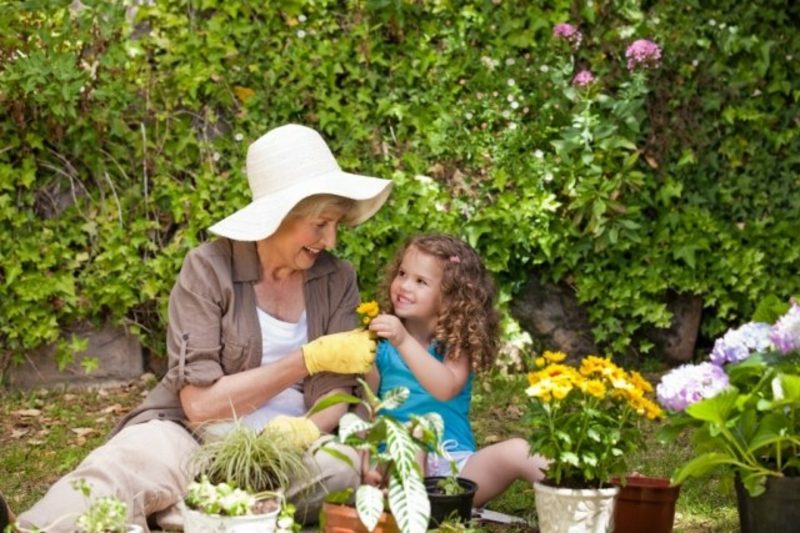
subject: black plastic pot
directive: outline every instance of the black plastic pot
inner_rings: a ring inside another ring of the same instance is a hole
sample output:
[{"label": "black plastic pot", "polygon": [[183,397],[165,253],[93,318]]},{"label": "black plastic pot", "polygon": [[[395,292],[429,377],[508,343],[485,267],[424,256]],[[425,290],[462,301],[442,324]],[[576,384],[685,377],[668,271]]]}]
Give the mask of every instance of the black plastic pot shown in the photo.
[{"label": "black plastic pot", "polygon": [[749,495],[737,475],[735,482],[740,521],[741,533],[772,533],[797,531],[800,524],[800,477],[767,477],[766,490],[762,495],[755,497]]},{"label": "black plastic pot", "polygon": [[460,522],[466,523],[471,520],[472,505],[475,494],[478,489],[477,483],[465,478],[458,477],[457,480],[460,486],[465,489],[463,493],[455,495],[445,495],[437,485],[440,480],[445,479],[443,476],[431,476],[424,479],[426,489],[431,506],[430,528],[438,527],[440,523],[452,517],[457,516]]}]

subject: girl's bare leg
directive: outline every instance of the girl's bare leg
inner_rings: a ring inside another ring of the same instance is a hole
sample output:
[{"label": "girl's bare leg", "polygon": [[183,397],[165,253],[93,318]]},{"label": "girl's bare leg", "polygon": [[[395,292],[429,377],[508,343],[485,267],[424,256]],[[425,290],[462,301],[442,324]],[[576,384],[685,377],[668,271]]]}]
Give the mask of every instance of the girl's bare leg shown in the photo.
[{"label": "girl's bare leg", "polygon": [[459,476],[475,481],[478,485],[478,490],[474,499],[474,506],[479,507],[501,493],[513,482],[518,479],[522,479],[532,483],[536,481],[541,481],[544,477],[544,471],[547,467],[547,460],[538,455],[529,456],[529,444],[523,438],[513,438],[481,449],[471,456]]}]

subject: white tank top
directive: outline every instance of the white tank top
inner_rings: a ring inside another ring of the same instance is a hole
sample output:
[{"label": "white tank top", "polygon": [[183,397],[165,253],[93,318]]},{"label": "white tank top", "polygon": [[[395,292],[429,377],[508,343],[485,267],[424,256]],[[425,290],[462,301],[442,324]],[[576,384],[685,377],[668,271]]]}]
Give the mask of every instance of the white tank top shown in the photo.
[{"label": "white tank top", "polygon": [[[262,342],[262,365],[270,364],[278,361],[290,353],[294,352],[307,342],[307,319],[305,310],[301,315],[299,321],[295,323],[285,322],[275,318],[257,307],[257,314],[261,330]],[[306,411],[303,395],[301,381],[286,389],[269,400],[255,411],[245,416],[242,421],[252,428],[260,431],[268,421],[280,414],[291,416],[303,416]]]}]

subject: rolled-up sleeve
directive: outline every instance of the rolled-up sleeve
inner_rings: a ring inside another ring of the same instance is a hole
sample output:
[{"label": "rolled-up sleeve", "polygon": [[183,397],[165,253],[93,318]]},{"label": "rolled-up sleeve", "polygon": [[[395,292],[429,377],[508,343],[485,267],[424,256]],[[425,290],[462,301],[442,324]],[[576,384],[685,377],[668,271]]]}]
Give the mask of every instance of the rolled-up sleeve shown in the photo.
[{"label": "rolled-up sleeve", "polygon": [[192,251],[187,255],[179,276],[171,292],[169,302],[169,320],[167,334],[167,346],[169,361],[169,368],[163,382],[177,392],[186,385],[210,386],[224,375],[221,360],[224,342],[221,336],[222,304],[222,288],[216,271],[209,263],[210,259]]},{"label": "rolled-up sleeve", "polygon": [[[351,330],[359,325],[356,309],[360,302],[360,295],[354,269],[348,262],[340,261],[340,269],[336,275],[336,280],[324,287],[324,293],[327,297],[327,301],[313,303],[329,310],[329,315],[326,320],[326,328],[314,336],[324,335]],[[306,404],[309,408],[321,397],[334,389],[344,389],[352,392],[357,386],[356,376],[351,374],[339,374],[323,372],[306,378],[304,385],[304,395]]]}]

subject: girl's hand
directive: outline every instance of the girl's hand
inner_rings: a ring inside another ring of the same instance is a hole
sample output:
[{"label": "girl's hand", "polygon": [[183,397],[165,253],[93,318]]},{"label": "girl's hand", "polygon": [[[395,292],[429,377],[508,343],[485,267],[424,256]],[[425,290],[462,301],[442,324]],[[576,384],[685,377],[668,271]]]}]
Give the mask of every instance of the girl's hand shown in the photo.
[{"label": "girl's hand", "polygon": [[369,329],[374,332],[379,336],[388,340],[397,349],[409,334],[399,318],[393,315],[385,314],[380,314],[371,321]]}]

